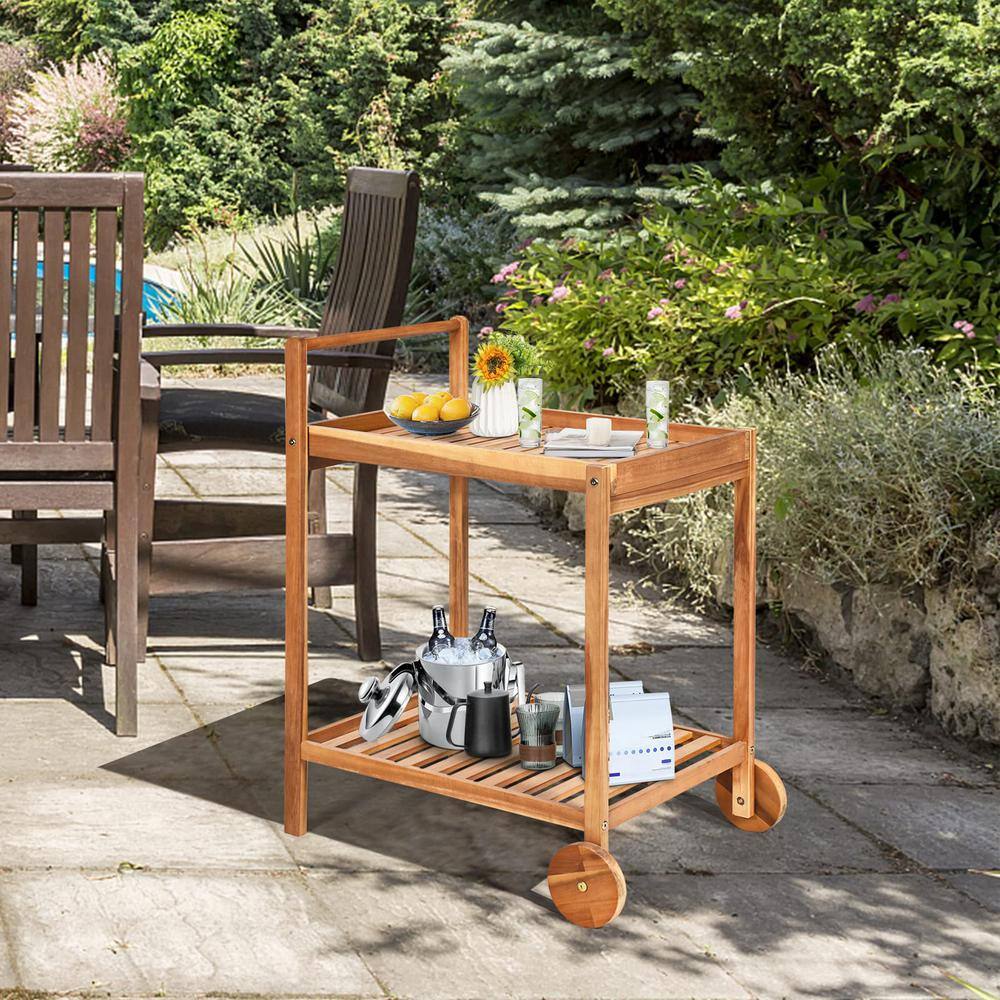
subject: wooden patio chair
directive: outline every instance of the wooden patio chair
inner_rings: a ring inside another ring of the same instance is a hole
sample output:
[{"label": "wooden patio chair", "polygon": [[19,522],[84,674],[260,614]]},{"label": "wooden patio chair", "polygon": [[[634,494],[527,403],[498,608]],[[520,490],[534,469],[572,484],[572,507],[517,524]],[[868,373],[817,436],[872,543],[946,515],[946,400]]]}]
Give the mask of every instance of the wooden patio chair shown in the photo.
[{"label": "wooden patio chair", "polygon": [[[0,542],[15,546],[22,573],[21,603],[32,605],[37,601],[37,545],[106,540],[110,579],[105,606],[107,658],[116,662],[116,731],[123,736],[137,733],[136,695],[138,544],[138,462],[140,419],[140,344],[143,250],[143,175],[7,173],[0,174],[0,400],[6,400],[0,427],[0,507],[17,515],[0,521]],[[101,512],[93,517],[39,518],[38,512],[57,508]],[[91,347],[91,373],[88,379],[88,340]],[[116,288],[119,259],[121,268],[120,293]]]},{"label": "wooden patio chair", "polygon": [[[284,506],[248,502],[154,500],[155,454],[224,449],[279,453],[284,451],[284,398],[231,390],[163,387],[158,400],[143,400],[140,550],[140,645],[144,650],[149,596],[227,590],[280,589],[284,586]],[[321,322],[317,330],[249,325],[146,325],[143,336],[212,336],[276,338],[358,331],[400,326],[411,272],[420,188],[417,173],[354,167],[348,171],[339,252]],[[328,534],[325,473],[318,469],[308,478],[311,526],[310,580],[316,605],[330,607],[329,586],[354,584],[358,654],[367,661],[381,657],[375,557],[376,467],[359,464],[355,473],[352,530]],[[335,351],[311,353],[310,401],[315,418],[356,413],[383,406],[396,341],[382,341]],[[158,369],[167,364],[283,363],[283,349],[207,349],[144,353],[144,357]]]}]

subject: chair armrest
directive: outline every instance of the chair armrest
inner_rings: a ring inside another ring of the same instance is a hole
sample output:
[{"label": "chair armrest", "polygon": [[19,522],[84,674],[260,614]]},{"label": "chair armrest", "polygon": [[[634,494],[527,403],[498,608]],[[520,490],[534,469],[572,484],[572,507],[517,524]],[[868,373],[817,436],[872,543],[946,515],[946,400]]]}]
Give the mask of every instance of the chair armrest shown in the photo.
[{"label": "chair armrest", "polygon": [[[231,363],[284,365],[285,359],[284,351],[279,349],[252,349],[248,348],[216,349],[202,349],[154,352],[145,352],[142,357],[152,367],[156,369],[169,365],[218,365]],[[392,370],[393,358],[389,356],[327,350],[310,354],[309,364],[334,367],[374,370]]]},{"label": "chair armrest", "polygon": [[258,337],[274,339],[287,339],[295,337],[314,337],[318,335],[318,331],[314,329],[280,326],[271,326],[252,324],[147,324],[143,326],[142,337],[171,337],[184,336],[207,337]]},{"label": "chair armrest", "polygon": [[145,400],[158,400],[160,396],[160,377],[158,369],[151,364],[144,358],[140,358],[140,399]]}]

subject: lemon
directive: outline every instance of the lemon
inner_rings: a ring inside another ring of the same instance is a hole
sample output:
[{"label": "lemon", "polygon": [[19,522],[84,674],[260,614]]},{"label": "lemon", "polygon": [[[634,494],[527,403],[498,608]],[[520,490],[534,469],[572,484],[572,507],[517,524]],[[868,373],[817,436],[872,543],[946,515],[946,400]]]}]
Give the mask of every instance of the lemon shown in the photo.
[{"label": "lemon", "polygon": [[416,404],[419,405],[423,403],[427,399],[427,394],[421,391],[413,391],[408,393],[409,397],[415,400]]},{"label": "lemon", "polygon": [[414,421],[425,422],[431,422],[439,420],[439,408],[430,402],[425,402],[417,407],[412,413],[411,417]]},{"label": "lemon", "polygon": [[462,398],[452,398],[444,403],[440,411],[440,418],[443,420],[459,420],[468,417],[471,412],[471,407],[468,401]]},{"label": "lemon", "polygon": [[434,400],[437,399],[439,408],[443,403],[452,399],[452,394],[446,390],[439,390],[431,395],[430,399]]},{"label": "lemon", "polygon": [[415,400],[411,395],[398,395],[394,400],[390,411],[393,416],[399,417],[405,419],[410,419],[414,410],[418,407],[420,401]]}]

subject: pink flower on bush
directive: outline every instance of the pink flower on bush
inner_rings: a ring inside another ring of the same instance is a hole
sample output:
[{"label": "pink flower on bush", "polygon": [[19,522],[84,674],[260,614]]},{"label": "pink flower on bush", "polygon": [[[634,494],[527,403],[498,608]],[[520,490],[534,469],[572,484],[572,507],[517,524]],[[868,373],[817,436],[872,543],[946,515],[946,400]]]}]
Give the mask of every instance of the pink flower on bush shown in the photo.
[{"label": "pink flower on bush", "polygon": [[544,300],[542,295],[536,295],[532,298],[531,303],[532,307],[537,307],[541,305]]},{"label": "pink flower on bush", "polygon": [[582,345],[585,350],[589,351],[593,349],[595,345],[593,338],[588,338],[584,340]]},{"label": "pink flower on bush", "polygon": [[513,261],[503,266],[491,279],[491,283],[498,284],[504,282],[518,270],[519,266],[519,261]]},{"label": "pink flower on bush", "polygon": [[614,348],[609,347],[602,350],[602,357],[608,358],[614,356]]},{"label": "pink flower on bush", "polygon": [[495,306],[495,312],[498,314],[502,314],[507,309],[507,304],[502,302],[498,302]]},{"label": "pink flower on bush", "polygon": [[879,305],[879,307],[895,303],[899,303],[901,300],[901,296],[897,293],[890,293],[883,297]]},{"label": "pink flower on bush", "polygon": [[967,338],[972,339],[975,337],[975,327],[971,322],[960,320],[956,320],[953,324],[953,328],[963,333]]},{"label": "pink flower on bush", "polygon": [[664,314],[664,310],[658,306],[653,306],[647,313],[647,320],[651,321]]},{"label": "pink flower on bush", "polygon": [[603,306],[610,300],[610,296],[606,295],[601,295],[598,300],[598,304]]},{"label": "pink flower on bush", "polygon": [[564,284],[560,284],[554,288],[548,299],[549,304],[560,301],[566,298],[570,293],[569,288]]},{"label": "pink flower on bush", "polygon": [[739,304],[730,306],[726,309],[724,314],[726,319],[735,320],[742,318],[742,310]]},{"label": "pink flower on bush", "polygon": [[686,279],[677,279],[674,283],[674,287],[679,290],[685,288],[687,283]]},{"label": "pink flower on bush", "polygon": [[612,280],[614,276],[614,271],[610,268],[602,270],[598,276],[597,280],[604,282]]},{"label": "pink flower on bush", "polygon": [[874,313],[877,308],[874,295],[869,293],[853,304],[855,312],[869,314]]},{"label": "pink flower on bush", "polygon": [[898,252],[896,256],[897,260],[902,261],[907,261],[910,257],[910,252],[905,248]]},{"label": "pink flower on bush", "polygon": [[659,304],[661,307],[665,307],[670,304],[670,299],[665,297],[659,300]]},{"label": "pink flower on bush", "polygon": [[488,325],[484,325],[479,331],[478,335],[479,339],[485,339],[489,336],[494,332],[494,328]]}]

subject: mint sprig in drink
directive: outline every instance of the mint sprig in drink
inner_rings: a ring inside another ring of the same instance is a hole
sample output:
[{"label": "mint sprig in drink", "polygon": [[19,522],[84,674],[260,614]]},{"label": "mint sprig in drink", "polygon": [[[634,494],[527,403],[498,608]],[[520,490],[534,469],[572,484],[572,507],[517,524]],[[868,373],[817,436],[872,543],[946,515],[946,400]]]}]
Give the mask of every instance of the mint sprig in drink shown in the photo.
[{"label": "mint sprig in drink", "polygon": [[517,384],[517,396],[520,446],[533,449],[541,444],[543,379],[537,378],[519,378]]},{"label": "mint sprig in drink", "polygon": [[669,382],[651,380],[646,382],[646,407],[647,441],[650,448],[664,448],[668,445],[669,433]]}]

